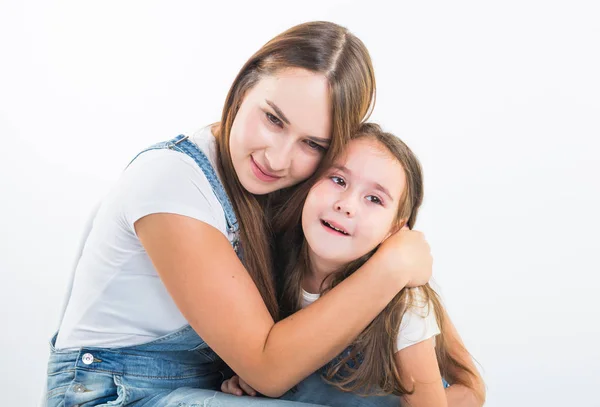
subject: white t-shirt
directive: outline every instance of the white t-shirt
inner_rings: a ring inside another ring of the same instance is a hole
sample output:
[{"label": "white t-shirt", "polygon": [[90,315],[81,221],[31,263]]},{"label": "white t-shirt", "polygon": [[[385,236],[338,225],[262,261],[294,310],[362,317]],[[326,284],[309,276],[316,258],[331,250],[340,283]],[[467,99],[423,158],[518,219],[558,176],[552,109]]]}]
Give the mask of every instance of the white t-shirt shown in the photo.
[{"label": "white t-shirt", "polygon": [[[183,215],[200,220],[216,228],[232,241],[236,237],[228,234],[224,211],[203,172],[193,159],[186,154],[168,149],[146,151],[135,159],[123,173],[116,185],[103,201],[96,215],[76,268],[71,295],[60,327],[56,345],[56,349],[69,349],[82,347],[106,347],[110,348],[135,345],[147,342],[185,326],[187,322],[170,296],[135,233],[134,224],[138,219],[153,213],[170,213]],[[195,133],[191,138],[205,154],[216,169],[216,140],[208,127]]]},{"label": "white t-shirt", "polygon": [[[398,351],[438,335],[440,332],[436,319],[434,310],[432,304],[426,301],[419,287],[409,289],[413,291],[414,302],[406,311],[402,319],[396,343],[396,351]],[[306,292],[302,289],[302,308],[306,307],[318,299],[321,295]]]}]

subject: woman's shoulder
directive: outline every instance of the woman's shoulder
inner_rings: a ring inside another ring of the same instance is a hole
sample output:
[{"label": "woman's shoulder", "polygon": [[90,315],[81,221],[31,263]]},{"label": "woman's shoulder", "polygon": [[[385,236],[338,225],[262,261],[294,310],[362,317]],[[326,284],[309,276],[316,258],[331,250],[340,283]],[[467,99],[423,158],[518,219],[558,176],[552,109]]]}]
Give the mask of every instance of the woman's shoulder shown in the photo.
[{"label": "woman's shoulder", "polygon": [[184,153],[169,149],[154,149],[143,152],[133,160],[121,176],[107,198],[108,203],[114,208],[120,211],[128,224],[132,227],[135,222],[142,217],[154,213],[174,213],[194,218],[210,224],[224,231],[223,209],[207,177],[198,164],[193,158]]},{"label": "woman's shoulder", "polygon": [[146,150],[142,150],[128,166],[122,176],[121,182],[128,183],[150,182],[156,184],[155,181],[162,182],[186,180],[202,190],[211,191],[212,189],[205,171],[216,172],[217,163],[216,150],[216,140],[208,126],[191,133],[186,142],[190,143],[196,148],[188,149],[188,153],[176,149],[151,147]]},{"label": "woman's shoulder", "polygon": [[120,181],[134,181],[138,178],[157,179],[161,179],[174,176],[193,178],[197,177],[206,178],[201,170],[191,157],[181,152],[166,148],[150,149],[141,153],[127,166],[122,175]]},{"label": "woman's shoulder", "polygon": [[210,126],[208,126],[191,133],[188,139],[205,157],[194,153],[194,157],[176,149],[156,147],[151,147],[140,152],[132,161],[125,170],[123,175],[138,175],[161,178],[167,176],[180,176],[193,178],[207,179],[199,164],[208,164],[214,169],[217,163],[216,150],[216,140],[211,131]]}]

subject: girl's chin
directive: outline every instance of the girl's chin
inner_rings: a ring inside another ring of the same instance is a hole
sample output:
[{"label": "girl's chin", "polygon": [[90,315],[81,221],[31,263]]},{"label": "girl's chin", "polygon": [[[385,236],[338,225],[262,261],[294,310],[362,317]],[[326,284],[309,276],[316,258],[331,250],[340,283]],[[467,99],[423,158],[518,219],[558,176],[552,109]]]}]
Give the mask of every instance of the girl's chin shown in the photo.
[{"label": "girl's chin", "polygon": [[[337,255],[331,253],[324,250],[319,250],[315,252],[313,250],[313,260],[316,260],[317,264],[321,265],[325,267],[330,270],[333,269],[337,269],[349,263],[352,260],[347,260],[347,256]],[[326,244],[319,246],[325,248],[328,246]]]}]

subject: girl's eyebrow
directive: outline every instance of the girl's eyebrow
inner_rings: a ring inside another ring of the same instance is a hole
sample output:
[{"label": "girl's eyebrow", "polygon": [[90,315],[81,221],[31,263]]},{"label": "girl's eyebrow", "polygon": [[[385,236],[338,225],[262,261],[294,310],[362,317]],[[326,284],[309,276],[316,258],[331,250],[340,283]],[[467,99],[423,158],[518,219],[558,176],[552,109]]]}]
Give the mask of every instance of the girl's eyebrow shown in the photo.
[{"label": "girl's eyebrow", "polygon": [[393,198],[387,189],[385,187],[378,183],[374,183],[376,189],[382,192],[387,195],[392,202],[395,200]]},{"label": "girl's eyebrow", "polygon": [[332,168],[348,174],[348,175],[352,175],[352,172],[346,167],[342,165],[336,164],[334,164],[333,163]]},{"label": "girl's eyebrow", "polygon": [[[393,202],[394,200],[388,189],[386,188],[382,185],[376,182],[373,182],[374,187],[389,197],[389,199]],[[331,167],[345,173],[351,176],[353,172],[346,167],[342,165],[336,164],[335,164]]]}]

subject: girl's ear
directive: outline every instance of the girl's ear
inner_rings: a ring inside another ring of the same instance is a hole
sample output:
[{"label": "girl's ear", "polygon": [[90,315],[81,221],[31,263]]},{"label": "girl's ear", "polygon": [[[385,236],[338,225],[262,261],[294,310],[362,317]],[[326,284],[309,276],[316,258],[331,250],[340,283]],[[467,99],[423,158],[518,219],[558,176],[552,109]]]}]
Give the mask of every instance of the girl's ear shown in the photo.
[{"label": "girl's ear", "polygon": [[398,231],[402,229],[406,229],[407,230],[409,229],[407,224],[408,218],[403,218],[393,225],[389,232],[386,236],[384,240],[385,240],[392,235]]}]

